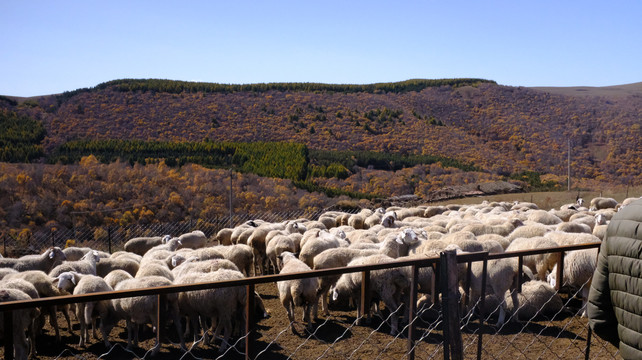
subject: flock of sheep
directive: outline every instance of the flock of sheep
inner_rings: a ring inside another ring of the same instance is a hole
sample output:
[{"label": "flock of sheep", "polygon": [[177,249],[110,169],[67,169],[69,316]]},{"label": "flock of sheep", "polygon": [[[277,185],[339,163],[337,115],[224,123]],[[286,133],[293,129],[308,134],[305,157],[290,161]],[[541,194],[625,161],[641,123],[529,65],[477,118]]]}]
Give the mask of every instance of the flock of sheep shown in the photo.
[{"label": "flock of sheep", "polygon": [[[124,250],[111,254],[87,248],[50,248],[40,255],[30,255],[19,258],[0,258],[0,302],[74,294],[242,279],[248,276],[272,273],[291,273],[437,256],[443,249],[453,249],[459,252],[487,251],[493,253],[552,247],[600,241],[613,214],[635,198],[628,198],[621,203],[609,198],[593,198],[588,208],[581,201],[546,211],[532,203],[485,202],[475,205],[422,206],[408,208],[364,209],[355,215],[333,210],[322,214],[317,220],[299,219],[275,223],[258,220],[248,221],[234,228],[221,229],[211,240],[198,230],[175,237],[167,236],[133,238],[125,244]],[[35,352],[35,344],[47,315],[59,342],[60,336],[56,313],[63,312],[70,334],[73,330],[69,313],[73,307],[76,319],[80,324],[80,346],[87,346],[90,326],[95,340],[99,329],[105,346],[110,347],[109,333],[120,320],[126,320],[128,349],[137,345],[139,325],[151,323],[156,332],[161,325],[156,317],[158,304],[154,296],[139,296],[57,307],[13,311],[15,358],[24,359]],[[559,252],[524,257],[524,269],[518,269],[517,258],[505,258],[489,261],[486,293],[499,309],[497,324],[503,324],[507,313],[513,313],[510,319],[529,318],[543,311],[558,311],[562,304],[554,289]],[[222,333],[219,351],[227,349],[232,331],[242,332],[245,320],[246,287],[240,286],[167,294],[165,310],[179,336],[182,349],[189,333],[195,341],[203,336],[206,344],[215,342]],[[278,292],[294,333],[295,307],[303,308],[303,319],[309,329],[321,303],[323,314],[330,314],[329,301],[358,300],[361,289],[361,272],[315,278],[277,281]],[[407,302],[411,275],[409,266],[371,271],[370,296],[378,312],[379,301],[392,311],[391,334],[398,333],[399,311],[394,311]],[[597,249],[571,251],[565,258],[564,283],[577,289],[585,302],[597,255]],[[481,261],[471,265],[470,304],[475,304],[481,293],[482,273]],[[432,267],[424,267],[419,272],[418,291],[424,295],[420,302],[428,299],[434,280]],[[517,276],[522,270],[531,279],[523,285],[520,295],[515,290]],[[264,311],[260,297],[255,293],[257,311]],[[460,266],[460,280],[464,279],[465,266]],[[156,343],[152,353],[157,353],[161,345]]]}]

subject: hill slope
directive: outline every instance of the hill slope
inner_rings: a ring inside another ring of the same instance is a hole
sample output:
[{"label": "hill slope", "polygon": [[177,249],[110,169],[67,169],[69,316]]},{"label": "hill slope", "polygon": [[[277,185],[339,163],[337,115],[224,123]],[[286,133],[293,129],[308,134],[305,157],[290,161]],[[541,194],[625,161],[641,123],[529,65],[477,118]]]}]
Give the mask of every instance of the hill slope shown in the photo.
[{"label": "hill slope", "polygon": [[641,139],[642,95],[628,87],[618,90],[619,96],[568,96],[568,91],[501,86],[491,82],[476,81],[410,88],[396,85],[405,83],[382,84],[378,87],[355,87],[348,91],[342,85],[300,84],[293,86],[272,86],[268,84],[228,87],[218,85],[157,80],[124,80],[101,84],[97,87],[29,101],[17,105],[0,101],[1,106],[42,120],[46,129],[45,152],[71,139],[131,139],[177,141],[288,141],[304,143],[312,149],[335,150],[364,150],[424,154],[446,156],[474,164],[488,173],[506,175],[528,170],[565,177],[567,166],[567,143],[571,144],[573,176],[622,183],[641,183],[642,147]]}]

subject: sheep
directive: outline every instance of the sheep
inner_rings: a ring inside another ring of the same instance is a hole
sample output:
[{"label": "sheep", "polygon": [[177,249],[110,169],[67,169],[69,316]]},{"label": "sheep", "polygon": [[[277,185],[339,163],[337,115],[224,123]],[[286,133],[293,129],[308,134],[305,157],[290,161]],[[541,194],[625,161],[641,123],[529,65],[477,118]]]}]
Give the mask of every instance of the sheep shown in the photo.
[{"label": "sheep", "polygon": [[68,247],[62,250],[65,255],[67,261],[75,261],[79,260],[88,252],[93,250],[92,248],[88,247],[78,247],[72,246],[74,247]]},{"label": "sheep", "polygon": [[96,264],[96,276],[104,277],[111,272],[118,269],[125,271],[131,275],[131,276],[135,276],[138,271],[140,267],[140,261],[136,261],[136,260],[127,256],[119,256],[114,258],[102,259]]},{"label": "sheep", "polygon": [[183,234],[178,237],[181,243],[180,248],[187,248],[196,249],[205,247],[207,241],[207,237],[202,231],[198,230],[191,231],[193,232]]},{"label": "sheep", "polygon": [[[523,264],[528,267],[535,275],[537,280],[545,280],[548,271],[551,271],[560,259],[560,252],[551,252],[542,254],[523,256]],[[559,245],[554,241],[548,238],[542,237],[536,237],[532,238],[523,238],[515,239],[508,247],[505,251],[518,251],[536,249],[558,247]]]},{"label": "sheep", "polygon": [[504,251],[508,246],[509,246],[511,242],[508,237],[506,237],[494,234],[485,234],[476,237],[478,242],[487,242],[496,243],[500,244]]},{"label": "sheep", "polygon": [[[345,267],[349,262],[358,257],[373,255],[380,253],[378,249],[365,249],[345,248],[341,247],[339,248],[331,248],[323,251],[314,257],[314,270],[328,269],[331,268]],[[329,315],[329,311],[327,299],[328,290],[336,283],[340,276],[339,274],[334,276],[327,276],[319,278],[319,286],[317,290],[317,298],[321,298],[322,310],[326,316]]]},{"label": "sheep", "polygon": [[472,232],[476,236],[487,234],[495,234],[503,236],[507,236],[512,232],[518,227],[524,225],[522,221],[517,218],[514,218],[504,222],[502,225],[473,224],[467,225],[461,231],[468,231]]},{"label": "sheep", "polygon": [[143,256],[147,251],[155,246],[160,245],[165,243],[172,238],[170,235],[163,235],[165,236],[145,237],[139,237],[133,238],[127,241],[124,246],[124,251],[131,252]]},{"label": "sheep", "polygon": [[375,243],[379,242],[378,235],[375,231],[370,229],[366,230],[356,230],[346,233],[346,238],[351,244],[355,244],[360,242],[364,242]]},{"label": "sheep", "polygon": [[62,263],[66,258],[60,247],[51,247],[42,254],[40,255],[28,255],[17,259],[13,258],[4,258],[0,259],[0,268],[12,268],[19,272],[33,270],[39,270],[47,273],[56,266]]},{"label": "sheep", "polygon": [[[40,297],[37,290],[33,284],[25,280],[21,279],[14,279],[9,281],[0,281],[0,289],[12,289],[21,291],[26,294],[32,299],[37,299]],[[35,324],[36,317],[40,315],[40,310],[33,308],[34,312],[32,317],[28,328],[30,348],[29,353],[34,354],[35,356],[36,350],[35,346],[36,330],[36,322]]]},{"label": "sheep", "polygon": [[506,297],[507,309],[517,316],[517,319],[529,321],[539,316],[544,316],[550,319],[559,314],[564,310],[564,303],[557,291],[546,282],[534,280],[525,282],[522,286],[522,291],[518,294],[519,306],[516,308],[512,301],[512,297]]},{"label": "sheep", "polygon": [[[399,268],[387,268],[389,269],[374,270],[370,272],[370,298],[375,301],[381,299],[392,314],[391,319],[392,321],[390,335],[396,335],[398,331],[398,321],[399,317],[398,310],[401,304],[401,295],[409,289],[409,280],[406,276],[405,272]],[[333,301],[337,301],[342,294],[350,296],[354,299],[358,298],[361,287],[362,278],[361,272],[343,274],[331,290]],[[365,257],[360,257],[351,261],[348,266],[370,265],[390,262],[395,260],[385,255],[378,254]],[[361,310],[358,305],[358,313],[361,314]]]},{"label": "sheep", "polygon": [[105,281],[110,287],[115,288],[117,284],[124,280],[133,279],[133,276],[128,272],[124,270],[118,269],[114,270],[113,270],[107,274],[104,278]]},{"label": "sheep", "polygon": [[395,222],[397,219],[397,214],[393,211],[387,211],[382,217],[380,224],[385,227],[389,228],[395,226]]},{"label": "sheep", "polygon": [[185,262],[171,270],[174,279],[178,279],[179,277],[183,276],[187,273],[205,273],[212,272],[216,271],[220,269],[225,269],[232,270],[240,272],[237,266],[232,262],[228,260],[224,259],[213,259],[202,261],[189,261],[189,259]]},{"label": "sheep", "polygon": [[[13,274],[9,274],[2,280],[9,281],[20,279],[25,280],[33,284],[38,292],[39,297],[52,297],[62,295],[55,285],[55,278],[51,277],[41,270],[28,270]],[[58,324],[56,316],[56,307],[54,306],[42,311],[49,315],[50,324],[54,328],[56,341],[60,342],[61,338]],[[68,313],[68,305],[61,306],[61,308],[66,320],[68,328],[67,329],[69,333],[73,335],[73,331],[71,325],[71,320]]]},{"label": "sheep", "polygon": [[[588,294],[592,280],[592,276],[596,267],[597,253],[597,249],[586,249],[569,252],[565,257],[563,276],[564,283],[559,285],[567,285],[573,289],[577,289],[582,301],[581,316],[586,317],[586,306],[588,299]],[[551,286],[555,288],[557,281],[557,263],[547,278]]]},{"label": "sheep", "polygon": [[546,211],[542,210],[534,210],[528,212],[527,220],[546,225],[556,225],[562,222],[560,218]]},{"label": "sheep", "polygon": [[[97,338],[95,321],[96,317],[100,317],[100,329],[105,347],[112,347],[107,336],[117,321],[116,320],[111,300],[101,300],[99,301],[92,301],[76,304],[76,316],[80,323],[80,335],[79,346],[84,347],[88,337],[88,326],[92,324],[94,338]],[[113,291],[113,288],[101,277],[89,274],[81,274],[74,272],[64,272],[59,275],[58,287],[70,290],[74,295],[78,295],[99,292],[104,292]]]},{"label": "sheep", "polygon": [[145,265],[140,267],[136,274],[133,278],[140,278],[152,276],[157,277],[164,277],[170,281],[174,281],[174,277],[172,273],[165,263],[160,261],[151,262],[145,263]]},{"label": "sheep", "polygon": [[261,220],[250,220],[236,227],[235,227],[230,237],[230,241],[234,244],[246,244],[249,237],[253,232],[255,228],[259,227],[259,226],[265,222]]},{"label": "sheep", "polygon": [[374,212],[365,218],[364,223],[364,228],[369,228],[375,225],[380,223],[382,217],[385,212],[385,208],[377,208]]},{"label": "sheep", "polygon": [[560,246],[598,242],[601,240],[595,236],[591,234],[583,233],[567,233],[558,231],[554,231],[545,234],[544,237],[552,240],[556,242]]},{"label": "sheep", "polygon": [[[14,351],[13,355],[15,359],[22,360],[26,360],[29,355],[27,339],[25,333],[25,332],[33,321],[38,315],[38,310],[35,308],[26,308],[8,312],[0,312],[0,323],[4,323],[4,316],[8,313],[13,317],[13,343]],[[22,291],[15,289],[0,289],[0,303],[14,301],[30,300],[32,298]],[[4,333],[4,326],[0,330],[0,336],[5,339],[8,337]],[[34,339],[31,339],[33,344]]]},{"label": "sheep", "polygon": [[237,245],[224,246],[220,245],[214,247],[217,251],[221,253],[225,259],[232,261],[245,276],[250,276],[250,270],[252,266],[253,254],[251,247],[245,244],[235,244]]},{"label": "sheep", "polygon": [[599,213],[595,215],[595,226],[594,226],[592,234],[601,240],[604,240],[608,226],[606,218],[603,214]]},{"label": "sheep", "polygon": [[596,197],[591,200],[590,205],[590,209],[594,211],[597,210],[603,209],[614,208],[613,209],[617,207],[618,203],[615,199],[611,198],[601,197]]},{"label": "sheep", "polygon": [[[510,294],[513,302],[518,309],[519,301],[516,290],[518,278],[518,263],[516,258],[504,258],[498,259],[488,260],[486,280],[487,289],[486,293],[494,294],[500,301],[499,314],[496,326],[500,327],[504,324],[507,308],[505,297],[506,292],[510,290]],[[471,280],[470,284],[471,296],[470,294],[471,304],[475,304],[481,296],[481,289],[483,266],[483,262],[478,261],[471,264]],[[460,277],[460,285],[463,285],[463,280],[466,277]]]},{"label": "sheep", "polygon": [[285,235],[279,235],[269,241],[266,248],[266,253],[268,260],[269,264],[274,268],[274,273],[278,273],[280,269],[280,265],[277,260],[278,256],[282,253],[286,251],[293,253],[297,253],[298,251],[297,247],[294,242],[289,236]]},{"label": "sheep", "polygon": [[551,231],[550,227],[539,223],[534,223],[532,224],[528,224],[517,228],[507,236],[509,242],[512,242],[514,239],[521,238],[540,237]]},{"label": "sheep", "polygon": [[339,247],[339,242],[337,238],[331,235],[328,231],[323,230],[318,233],[318,236],[312,238],[303,244],[301,246],[301,250],[299,254],[299,259],[305,263],[308,267],[313,268],[314,266],[313,262],[315,256],[319,254],[324,250],[331,248]]},{"label": "sheep", "polygon": [[[158,312],[157,305],[158,305],[157,296],[150,295],[113,299],[111,300],[115,313],[118,318],[124,318],[127,323],[128,336],[127,339],[127,349],[132,349],[132,337],[134,346],[138,346],[138,326],[150,321],[157,332],[161,325],[157,316]],[[172,285],[172,281],[160,276],[148,276],[141,278],[135,278],[123,281],[117,284],[114,290],[119,291]],[[177,301],[179,296],[175,293],[165,294],[167,307],[167,310],[173,321],[180,338],[180,345],[183,350],[185,347],[182,335]],[[160,344],[157,340],[151,354],[154,357],[160,350]]]},{"label": "sheep", "polygon": [[134,260],[139,263],[141,262],[143,257],[140,255],[125,251],[117,251],[113,253],[112,253],[109,259],[126,258]]},{"label": "sheep", "polygon": [[[293,324],[295,320],[294,311],[294,306],[303,306],[304,310],[303,315],[303,321],[308,323],[306,329],[310,330],[312,325],[311,312],[313,312],[316,318],[317,296],[318,280],[315,276],[310,278],[296,279],[277,282],[280,300],[286,311],[290,322],[291,331],[296,334],[296,331]],[[284,252],[279,256],[282,266],[280,274],[293,273],[311,271],[311,269],[307,264],[300,260],[293,254],[289,252]]]},{"label": "sheep", "polygon": [[232,243],[231,238],[232,232],[233,234],[234,229],[230,228],[224,228],[220,230],[216,234],[215,238],[219,246],[220,245],[231,245]]},{"label": "sheep", "polygon": [[[229,345],[228,341],[232,330],[232,316],[244,308],[246,301],[246,289],[242,286],[235,287],[226,287],[193,291],[181,292],[178,299],[181,312],[187,315],[192,321],[195,337],[197,333],[198,325],[197,320],[199,316],[213,318],[217,324],[213,339],[216,339],[221,330],[223,330],[223,338],[222,343],[219,349],[219,353],[225,351]],[[229,280],[238,280],[244,278],[243,274],[235,270],[223,269],[208,273],[186,273],[177,279],[177,283],[186,284],[209,282],[217,282]],[[205,344],[209,342],[206,336]]]},{"label": "sheep", "polygon": [[592,228],[589,226],[585,224],[579,222],[575,222],[571,221],[572,222],[563,222],[557,225],[555,229],[557,231],[565,232],[570,233],[592,233]]},{"label": "sheep", "polygon": [[5,276],[9,274],[13,274],[18,273],[18,271],[13,269],[14,268],[0,268],[0,280],[4,278]]},{"label": "sheep", "polygon": [[49,276],[56,277],[64,272],[73,271],[84,274],[89,274],[96,275],[96,269],[97,263],[100,259],[98,252],[93,250],[86,253],[80,260],[76,261],[65,261],[61,264],[55,267],[49,272]]}]

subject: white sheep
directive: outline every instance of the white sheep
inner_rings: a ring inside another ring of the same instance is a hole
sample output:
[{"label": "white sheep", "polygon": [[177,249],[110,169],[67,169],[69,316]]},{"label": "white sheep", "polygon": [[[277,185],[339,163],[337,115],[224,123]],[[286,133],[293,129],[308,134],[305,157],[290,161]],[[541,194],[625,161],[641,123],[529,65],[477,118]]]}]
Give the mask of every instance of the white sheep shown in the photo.
[{"label": "white sheep", "polygon": [[133,238],[127,241],[124,245],[125,251],[134,253],[142,256],[150,249],[156,246],[166,243],[172,237],[169,235],[163,235],[165,236],[143,237],[139,237]]},{"label": "white sheep", "polygon": [[[142,296],[112,299],[112,305],[117,316],[126,320],[127,324],[128,335],[127,340],[128,344],[127,349],[132,349],[132,338],[134,347],[138,345],[138,328],[140,324],[151,322],[153,327],[158,331],[160,325],[157,317],[158,311],[157,304],[158,306],[157,296],[153,295]],[[141,278],[135,278],[123,281],[117,284],[114,290],[118,291],[123,290],[127,290],[149,288],[172,285],[172,281],[160,276],[149,276]],[[178,294],[173,293],[165,295],[166,299],[167,309],[161,309],[162,311],[167,312],[172,319],[180,338],[181,348],[185,348],[181,330],[181,323],[178,308]],[[157,340],[152,350],[152,356],[156,355],[160,349],[160,344]]]},{"label": "white sheep", "polygon": [[616,208],[618,205],[618,201],[612,198],[602,197],[596,197],[591,200],[590,205],[590,209],[594,211],[596,210],[612,208]]},{"label": "white sheep", "polygon": [[135,278],[140,278],[153,276],[154,277],[164,277],[170,281],[174,281],[174,277],[171,271],[165,262],[159,261],[150,261],[141,266],[134,277]]},{"label": "white sheep", "polygon": [[579,222],[572,221],[568,222],[562,222],[556,226],[555,231],[560,231],[570,233],[592,233],[592,228],[586,224]]},{"label": "white sheep", "polygon": [[[506,292],[509,291],[513,302],[518,308],[519,300],[516,292],[518,277],[518,263],[516,258],[503,258],[497,259],[489,260],[487,264],[486,289],[486,294],[493,294],[501,301],[499,309],[499,314],[496,326],[501,326],[504,324],[507,308],[505,297]],[[479,300],[481,293],[481,288],[483,268],[483,262],[478,261],[471,264],[471,278],[470,287],[471,293],[470,298],[473,305]],[[463,285],[463,280],[466,277],[460,277],[460,285]]]},{"label": "white sheep", "polygon": [[[38,292],[39,297],[50,297],[63,295],[61,293],[55,285],[55,278],[51,277],[44,272],[39,270],[28,270],[13,274],[8,274],[3,280],[8,281],[12,281],[16,279],[21,279],[32,283]],[[56,339],[59,343],[61,339],[56,313],[56,307],[54,306],[46,309],[42,309],[42,315],[46,314],[49,315],[50,324],[54,328]],[[71,320],[68,313],[69,305],[63,305],[60,308],[64,315],[67,322],[68,332],[73,335],[73,331],[71,325]]]},{"label": "white sheep", "polygon": [[251,247],[245,244],[236,244],[234,245],[226,246],[220,245],[214,247],[217,251],[221,253],[225,259],[232,261],[245,276],[249,276],[251,271],[252,266],[253,254]]},{"label": "white sheep", "polygon": [[124,256],[112,257],[114,258],[101,259],[96,265],[96,275],[99,276],[104,277],[111,272],[119,269],[125,271],[131,275],[131,276],[135,276],[138,271],[140,267],[140,260],[123,255]]},{"label": "white sheep", "polygon": [[293,253],[297,253],[299,249],[297,247],[293,239],[286,235],[281,234],[271,239],[268,243],[266,249],[266,253],[268,262],[272,267],[274,273],[278,273],[280,270],[280,265],[277,260],[279,255],[285,251]]},{"label": "white sheep", "polygon": [[[588,299],[588,294],[592,280],[592,276],[596,267],[597,253],[597,249],[586,249],[584,250],[570,251],[564,258],[563,284],[573,289],[577,290],[582,300],[581,317],[586,316],[586,306]],[[551,286],[555,288],[557,281],[557,264],[556,264],[547,279]]]},{"label": "white sheep", "polygon": [[207,237],[202,231],[198,230],[191,231],[193,232],[183,234],[178,237],[181,243],[180,248],[187,248],[196,249],[205,247],[207,241]]},{"label": "white sheep", "polygon": [[[523,264],[531,270],[538,280],[545,280],[548,272],[552,270],[559,261],[560,257],[560,252],[551,252],[547,253],[524,256],[523,259]],[[556,242],[548,238],[542,237],[535,237],[531,238],[519,238],[514,240],[505,251],[518,251],[539,249],[546,248],[552,248],[560,246]]]},{"label": "white sheep", "polygon": [[19,272],[33,270],[39,270],[47,273],[56,266],[62,263],[66,258],[60,247],[51,247],[40,255],[27,255],[17,259],[13,258],[0,258],[0,268],[12,268]]},{"label": "white sheep", "polygon": [[340,247],[339,239],[332,235],[327,231],[321,230],[316,237],[310,239],[301,245],[301,250],[299,254],[299,259],[305,263],[308,267],[313,268],[314,266],[314,257],[327,249]]},{"label": "white sheep", "polygon": [[[13,345],[14,351],[13,355],[16,360],[25,360],[28,358],[29,354],[27,338],[25,333],[34,320],[38,315],[38,310],[35,308],[25,308],[9,312],[13,319],[13,326],[12,330],[13,334]],[[14,289],[0,289],[0,303],[14,301],[30,300],[32,298],[22,291]],[[0,312],[0,323],[4,323],[4,317],[7,312]],[[0,337],[6,339],[7,337],[4,333],[4,325],[0,330]]]},{"label": "white sheep", "polygon": [[519,306],[516,308],[512,301],[512,297],[506,297],[507,307],[510,312],[517,315],[517,319],[529,321],[539,317],[547,317],[549,320],[553,318],[564,310],[564,303],[558,292],[545,281],[540,281],[535,280],[522,283],[522,291],[518,294]]},{"label": "white sheep", "polygon": [[470,224],[464,227],[461,231],[469,231],[476,236],[487,234],[495,234],[503,236],[507,236],[517,228],[524,225],[524,224],[520,219],[516,218],[511,219],[506,221],[500,225],[492,225],[481,223],[474,224]]},{"label": "white sheep", "polygon": [[[374,255],[379,253],[379,249],[360,249],[340,247],[323,250],[323,251],[314,257],[314,270],[344,267],[351,261],[356,258],[365,256]],[[330,289],[337,281],[341,275],[335,275],[333,276],[325,276],[319,278],[319,286],[317,290],[317,297],[321,298],[322,310],[326,316],[329,315],[328,301],[327,296]]]},{"label": "white sheep", "polygon": [[64,272],[74,271],[83,274],[87,274],[96,275],[96,268],[97,262],[100,260],[99,253],[93,250],[86,253],[80,260],[74,261],[65,261],[59,265],[55,267],[49,272],[49,276],[56,277]]},{"label": "white sheep", "polygon": [[133,276],[125,270],[117,269],[113,270],[105,276],[104,277],[105,282],[110,286],[110,287],[115,288],[117,284],[124,280],[133,279]]},{"label": "white sheep", "polygon": [[[316,316],[317,298],[318,278],[314,277],[296,279],[277,282],[280,300],[286,311],[289,319],[292,332],[296,333],[294,326],[295,316],[294,318],[294,307],[303,307],[303,321],[308,323],[307,328],[310,331],[312,323],[311,312]],[[293,273],[311,271],[311,268],[293,254],[288,252],[285,252],[280,255],[280,259],[282,266],[280,274]]]},{"label": "white sheep", "polygon": [[[232,331],[232,324],[233,316],[240,311],[244,308],[246,301],[246,289],[242,286],[226,287],[184,292],[179,293],[179,307],[182,313],[186,315],[191,319],[195,338],[199,328],[197,319],[200,316],[213,319],[213,323],[216,323],[216,329],[213,336],[215,340],[222,329],[223,331],[223,338],[222,343],[219,349],[219,353],[225,351],[229,345],[228,341]],[[217,271],[206,273],[186,273],[177,279],[177,283],[184,284],[226,281],[229,280],[239,280],[244,278],[243,274],[235,270],[222,269]],[[209,343],[207,337],[205,343]]]},{"label": "white sheep", "polygon": [[233,228],[224,228],[220,230],[216,234],[215,238],[219,246],[220,245],[232,245],[231,236],[234,230]]},{"label": "white sheep", "polygon": [[171,270],[174,279],[181,277],[188,273],[204,273],[213,272],[222,269],[232,270],[240,272],[237,266],[232,262],[228,260],[224,259],[213,259],[202,261],[189,261],[193,259],[188,259],[187,261],[178,266]]},{"label": "white sheep", "polygon": [[[383,301],[385,305],[391,313],[391,335],[396,335],[398,331],[399,309],[402,303],[402,294],[408,290],[409,286],[409,280],[403,270],[399,268],[387,268],[389,269],[374,270],[370,272],[370,298],[377,304],[379,300]],[[337,301],[341,295],[348,296],[355,300],[358,299],[361,288],[362,277],[361,272],[355,272],[353,273],[346,273],[341,276],[331,291],[333,301]],[[347,265],[352,266],[368,265],[392,262],[394,259],[387,256],[378,254],[369,256],[356,258]],[[361,313],[360,305],[357,312]],[[358,305],[360,301],[356,301]]]},{"label": "white sheep", "polygon": [[[21,291],[26,294],[32,299],[37,299],[40,297],[37,290],[33,284],[25,280],[21,279],[13,279],[8,281],[0,281],[0,289],[12,289]],[[29,353],[35,355],[36,353],[35,340],[36,342],[36,317],[40,315],[40,311],[36,308],[34,308],[32,313],[33,317],[30,318],[30,323],[28,329],[28,335],[30,347]],[[23,309],[26,310],[31,310],[29,309]]]}]

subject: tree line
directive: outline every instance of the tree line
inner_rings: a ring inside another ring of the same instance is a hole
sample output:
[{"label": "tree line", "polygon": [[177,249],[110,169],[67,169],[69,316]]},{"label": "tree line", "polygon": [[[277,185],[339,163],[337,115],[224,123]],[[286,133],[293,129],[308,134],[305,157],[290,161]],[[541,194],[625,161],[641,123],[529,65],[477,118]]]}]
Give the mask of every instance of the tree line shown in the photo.
[{"label": "tree line", "polygon": [[46,132],[41,122],[24,115],[19,115],[14,112],[0,110],[0,161],[7,162],[29,162],[45,155],[41,143],[45,136]]}]

